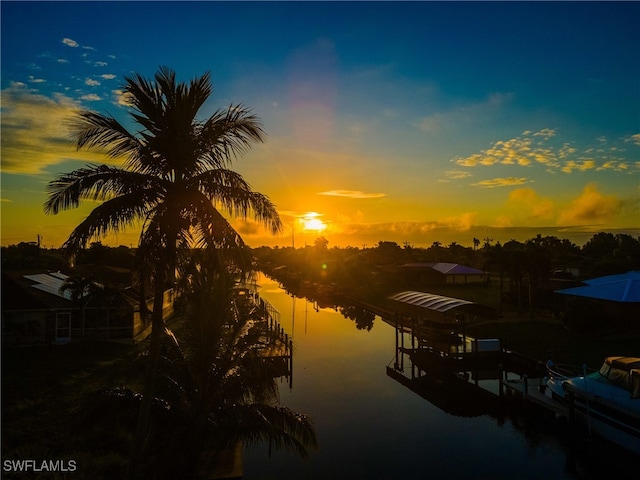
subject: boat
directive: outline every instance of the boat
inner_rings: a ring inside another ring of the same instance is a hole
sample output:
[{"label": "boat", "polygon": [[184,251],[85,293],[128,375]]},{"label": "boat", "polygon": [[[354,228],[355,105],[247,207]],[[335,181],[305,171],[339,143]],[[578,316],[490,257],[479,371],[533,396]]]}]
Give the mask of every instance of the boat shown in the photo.
[{"label": "boat", "polygon": [[584,376],[597,371],[593,369],[589,370],[586,365],[580,366],[568,364],[555,364],[553,361],[549,360],[546,366],[547,371],[545,395],[550,398],[560,401],[565,402],[565,392],[563,387],[563,383],[568,380],[575,377]]},{"label": "boat", "polygon": [[[549,367],[549,375],[547,386],[553,398],[566,402],[576,419],[582,421],[589,431],[631,452],[640,455],[640,357],[631,357],[612,356],[607,357],[599,370],[589,373],[585,372],[571,377],[567,370]],[[561,392],[557,386],[562,386]]]}]

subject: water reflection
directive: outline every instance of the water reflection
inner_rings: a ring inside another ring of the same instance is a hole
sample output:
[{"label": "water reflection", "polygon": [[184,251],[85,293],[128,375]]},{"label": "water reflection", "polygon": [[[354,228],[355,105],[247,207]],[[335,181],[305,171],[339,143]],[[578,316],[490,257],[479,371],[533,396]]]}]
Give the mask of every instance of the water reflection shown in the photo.
[{"label": "water reflection", "polygon": [[[339,308],[323,308],[312,301],[287,295],[275,282],[261,278],[261,294],[281,312],[282,326],[292,325],[295,360],[295,387],[290,390],[282,383],[281,400],[285,406],[310,415],[315,423],[321,448],[308,459],[301,459],[285,452],[268,453],[268,447],[248,449],[245,453],[244,471],[246,479],[377,479],[432,478],[462,479],[475,478],[571,479],[576,478],[636,478],[631,473],[632,462],[625,458],[609,461],[616,454],[596,443],[582,445],[575,461],[570,464],[563,429],[554,422],[546,422],[517,411],[494,411],[459,384],[444,391],[439,380],[422,372],[417,383],[412,382],[408,358],[403,359],[405,372],[395,370],[397,350],[395,328],[376,317],[369,328],[353,328],[357,312],[348,309],[349,319],[342,315]],[[395,373],[404,375],[410,382],[396,377]]]}]

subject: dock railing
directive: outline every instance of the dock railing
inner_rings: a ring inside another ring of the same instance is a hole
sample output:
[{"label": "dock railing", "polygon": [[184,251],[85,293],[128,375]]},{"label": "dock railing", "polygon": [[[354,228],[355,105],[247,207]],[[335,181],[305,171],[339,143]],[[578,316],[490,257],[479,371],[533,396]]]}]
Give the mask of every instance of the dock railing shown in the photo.
[{"label": "dock railing", "polygon": [[263,312],[265,319],[265,328],[262,339],[264,345],[261,355],[266,359],[271,359],[271,361],[276,361],[285,365],[286,374],[282,375],[288,378],[290,388],[292,387],[293,377],[293,340],[280,324],[280,312],[269,302],[263,298],[258,298],[258,304],[261,312]]}]

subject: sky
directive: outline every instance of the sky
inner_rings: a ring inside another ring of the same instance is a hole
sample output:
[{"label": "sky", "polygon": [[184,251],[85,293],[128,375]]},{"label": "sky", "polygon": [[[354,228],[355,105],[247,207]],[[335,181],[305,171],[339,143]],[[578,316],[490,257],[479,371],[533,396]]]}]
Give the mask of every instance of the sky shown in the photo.
[{"label": "sky", "polygon": [[[305,246],[324,236],[332,246],[374,247],[380,240],[426,248],[435,242],[473,246],[473,238],[524,241],[539,234],[567,238],[580,246],[599,231],[640,235],[640,20],[640,2],[151,2],[1,2],[1,245],[40,239],[45,247],[58,247],[96,203],[54,215],[43,214],[47,183],[58,174],[112,161],[97,152],[74,149],[66,124],[80,108],[111,114],[135,131],[120,93],[124,76],[137,72],[151,78],[160,65],[171,67],[184,82],[210,71],[215,91],[201,111],[200,120],[232,104],[244,104],[261,119],[268,138],[231,165],[257,191],[267,195],[276,206],[283,222],[282,234],[272,236],[251,219],[231,221],[250,246]],[[101,240],[112,246],[137,244],[139,230],[135,228]]]}]

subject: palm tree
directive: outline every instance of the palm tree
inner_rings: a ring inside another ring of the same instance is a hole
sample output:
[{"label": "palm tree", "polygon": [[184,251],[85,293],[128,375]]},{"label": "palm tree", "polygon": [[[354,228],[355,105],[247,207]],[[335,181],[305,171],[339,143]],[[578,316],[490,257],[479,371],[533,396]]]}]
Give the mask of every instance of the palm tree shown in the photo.
[{"label": "palm tree", "polygon": [[241,237],[222,214],[245,218],[250,214],[274,233],[280,231],[281,223],[275,207],[266,196],[253,191],[243,177],[229,169],[233,160],[248,150],[252,144],[265,140],[261,122],[242,105],[233,105],[216,111],[203,122],[195,117],[213,91],[209,72],[186,83],[177,81],[174,71],[162,66],[151,80],[137,74],[125,78],[123,89],[131,107],[130,115],[139,130],[133,134],[112,116],[81,109],[71,122],[72,136],[77,148],[100,149],[113,159],[125,158],[122,166],[92,165],[59,176],[49,183],[45,212],[51,214],[77,207],[84,200],[102,201],[71,233],[64,246],[72,255],[93,239],[142,224],[139,253],[154,285],[149,375],[144,394],[146,403],[141,410],[139,430],[146,430],[163,327],[163,297],[167,282],[173,279],[179,250],[194,246],[205,246],[236,255],[240,259],[247,259],[247,250]]},{"label": "palm tree", "polygon": [[180,342],[172,335],[164,337],[161,375],[159,379],[157,398],[162,400],[164,408],[154,410],[153,456],[148,463],[169,477],[192,477],[196,470],[214,468],[220,451],[227,451],[240,443],[247,444],[265,441],[277,448],[286,448],[304,456],[318,444],[310,418],[278,405],[277,374],[270,363],[260,355],[265,325],[263,311],[250,300],[234,298],[234,280],[216,254],[199,251],[192,257],[194,261],[184,265],[185,271],[180,283],[187,301],[185,320],[181,327]]}]

